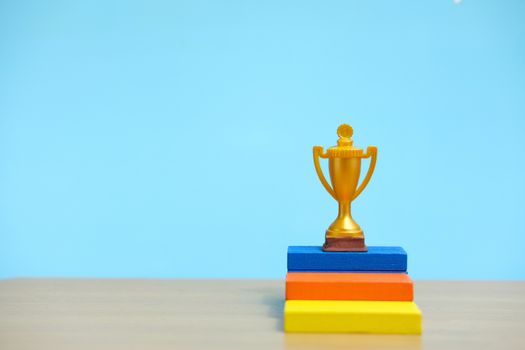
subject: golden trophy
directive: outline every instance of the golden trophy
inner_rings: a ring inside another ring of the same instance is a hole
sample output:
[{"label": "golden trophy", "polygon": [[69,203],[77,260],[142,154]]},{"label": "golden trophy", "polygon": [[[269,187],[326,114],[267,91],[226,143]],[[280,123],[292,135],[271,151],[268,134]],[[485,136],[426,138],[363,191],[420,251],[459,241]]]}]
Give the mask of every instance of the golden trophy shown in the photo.
[{"label": "golden trophy", "polygon": [[[343,124],[338,127],[337,132],[339,139],[336,146],[328,148],[325,154],[322,146],[313,146],[314,162],[317,174],[324,187],[339,204],[339,212],[337,217],[327,230],[323,247],[323,251],[367,251],[368,249],[365,244],[363,231],[351,215],[351,204],[361,193],[369,182],[374,171],[377,157],[377,147],[373,146],[368,147],[365,154],[362,149],[354,146],[351,138],[353,134],[353,128],[347,124]],[[319,158],[329,158],[329,171],[332,187],[327,181],[320,166]],[[371,158],[367,173],[361,184],[358,186],[361,168],[361,158]]]}]

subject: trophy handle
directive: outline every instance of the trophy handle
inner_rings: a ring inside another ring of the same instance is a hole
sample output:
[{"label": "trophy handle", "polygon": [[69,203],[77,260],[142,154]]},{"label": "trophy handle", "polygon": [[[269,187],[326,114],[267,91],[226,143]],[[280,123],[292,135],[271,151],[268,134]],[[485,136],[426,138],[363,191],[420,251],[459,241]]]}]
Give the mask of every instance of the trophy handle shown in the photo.
[{"label": "trophy handle", "polygon": [[327,181],[323,173],[322,169],[320,165],[319,158],[320,157],[324,158],[327,155],[323,155],[323,147],[321,146],[314,146],[313,149],[313,155],[315,168],[318,176],[321,182],[324,187],[333,198],[337,201],[337,199],[335,196],[335,192]]},{"label": "trophy handle", "polygon": [[363,157],[363,158],[367,158],[371,156],[371,159],[367,173],[361,184],[359,186],[353,197],[352,201],[356,199],[361,193],[367,185],[369,182],[371,178],[375,168],[377,157],[377,147],[373,146],[369,146],[366,153]]}]

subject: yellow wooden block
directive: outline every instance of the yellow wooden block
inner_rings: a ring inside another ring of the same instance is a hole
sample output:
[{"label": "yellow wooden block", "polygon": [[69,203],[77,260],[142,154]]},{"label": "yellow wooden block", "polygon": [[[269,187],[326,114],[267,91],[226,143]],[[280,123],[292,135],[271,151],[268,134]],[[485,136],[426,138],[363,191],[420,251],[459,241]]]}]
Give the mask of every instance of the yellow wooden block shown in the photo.
[{"label": "yellow wooden block", "polygon": [[421,334],[422,315],[416,303],[404,301],[345,301],[335,300],[286,300],[284,311],[284,324],[285,332],[335,333],[377,333],[400,334]]}]

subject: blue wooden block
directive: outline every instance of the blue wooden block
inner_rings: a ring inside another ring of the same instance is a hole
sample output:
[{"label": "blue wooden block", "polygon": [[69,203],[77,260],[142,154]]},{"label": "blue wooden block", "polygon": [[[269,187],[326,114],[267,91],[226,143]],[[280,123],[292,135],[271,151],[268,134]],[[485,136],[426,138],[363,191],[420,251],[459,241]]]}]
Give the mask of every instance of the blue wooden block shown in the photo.
[{"label": "blue wooden block", "polygon": [[320,246],[289,246],[288,251],[288,271],[311,271],[315,272],[342,271],[365,272],[406,272],[407,268],[407,253],[402,247],[368,247],[368,252],[324,252]]}]

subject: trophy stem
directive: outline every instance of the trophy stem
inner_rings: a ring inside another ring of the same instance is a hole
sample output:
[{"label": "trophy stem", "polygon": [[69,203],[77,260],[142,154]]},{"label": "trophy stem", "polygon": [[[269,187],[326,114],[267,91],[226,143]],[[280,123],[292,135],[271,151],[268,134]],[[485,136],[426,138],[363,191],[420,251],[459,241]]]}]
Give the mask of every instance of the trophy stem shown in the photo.
[{"label": "trophy stem", "polygon": [[338,218],[343,219],[349,217],[351,218],[351,202],[338,202],[339,206]]},{"label": "trophy stem", "polygon": [[339,201],[339,211],[336,219],[326,232],[325,243],[323,247],[323,251],[367,251],[367,248],[365,244],[363,232],[359,225],[354,221],[351,215],[351,201]]}]

